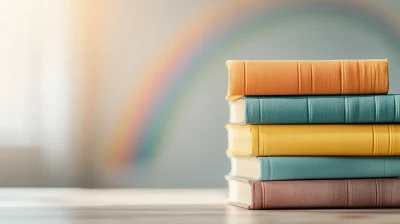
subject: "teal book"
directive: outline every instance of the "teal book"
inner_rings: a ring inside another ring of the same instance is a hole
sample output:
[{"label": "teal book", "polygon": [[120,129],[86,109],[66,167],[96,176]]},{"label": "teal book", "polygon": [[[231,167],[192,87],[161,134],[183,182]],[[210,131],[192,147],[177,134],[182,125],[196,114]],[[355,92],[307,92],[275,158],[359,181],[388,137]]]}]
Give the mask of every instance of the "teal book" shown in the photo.
[{"label": "teal book", "polygon": [[285,180],[340,179],[345,179],[384,178],[400,177],[400,156],[390,156],[386,157],[382,156],[366,157],[326,157],[322,156],[310,157],[306,156],[268,157],[232,156],[230,156],[231,166],[231,170],[229,174],[231,176],[257,180]]},{"label": "teal book", "polygon": [[400,95],[396,94],[390,94],[386,95],[344,95],[322,96],[267,96],[245,97],[229,102],[230,112],[229,123],[255,124],[334,124],[343,124],[347,123],[351,124],[374,123],[400,123]]}]

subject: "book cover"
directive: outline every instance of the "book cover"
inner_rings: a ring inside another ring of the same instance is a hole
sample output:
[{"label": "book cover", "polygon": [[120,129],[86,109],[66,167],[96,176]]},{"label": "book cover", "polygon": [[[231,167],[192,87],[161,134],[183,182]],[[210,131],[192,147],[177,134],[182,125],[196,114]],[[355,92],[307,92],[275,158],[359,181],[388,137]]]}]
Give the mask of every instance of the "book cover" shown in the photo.
[{"label": "book cover", "polygon": [[323,179],[352,179],[377,178],[400,177],[400,156],[378,156],[374,157],[362,156],[358,157],[352,156],[337,157],[321,156],[288,156],[284,157],[280,156],[268,157],[232,156],[230,158],[231,165],[230,176],[239,177],[256,180],[300,180]]},{"label": "book cover", "polygon": [[227,155],[262,156],[363,156],[379,156],[400,155],[400,124],[328,124],[280,125],[255,125],[227,124],[226,128],[228,135],[228,144]]},{"label": "book cover", "polygon": [[338,95],[387,94],[389,89],[388,63],[386,59],[371,59],[367,60],[229,60],[225,63],[228,70],[228,91],[225,99],[233,100],[243,96],[266,95]]},{"label": "book cover", "polygon": [[299,180],[277,181],[257,181],[225,176],[228,182],[229,190],[228,202],[231,204],[253,210],[272,209],[294,209],[327,208],[383,208],[400,207],[400,178],[356,179],[320,180]]},{"label": "book cover", "polygon": [[241,98],[233,101],[229,101],[230,112],[229,123],[256,124],[340,124],[379,123],[400,123],[400,95],[396,94],[390,94],[388,95],[357,95],[313,96],[250,96]]}]

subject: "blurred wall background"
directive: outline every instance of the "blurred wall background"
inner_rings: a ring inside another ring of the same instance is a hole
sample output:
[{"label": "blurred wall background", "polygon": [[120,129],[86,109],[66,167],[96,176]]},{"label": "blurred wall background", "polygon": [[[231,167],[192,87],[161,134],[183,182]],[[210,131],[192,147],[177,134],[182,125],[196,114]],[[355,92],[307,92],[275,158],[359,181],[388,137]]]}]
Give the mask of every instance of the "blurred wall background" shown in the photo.
[{"label": "blurred wall background", "polygon": [[314,59],[387,58],[389,62],[390,93],[400,93],[400,2],[395,0],[387,1],[285,1],[193,0],[189,1],[101,0],[19,0],[11,1],[0,1],[0,186],[33,187],[226,187],[224,177],[229,171],[229,161],[225,155],[227,140],[224,126],[228,120],[228,105],[224,99],[227,86],[227,72],[224,62],[229,59]]}]

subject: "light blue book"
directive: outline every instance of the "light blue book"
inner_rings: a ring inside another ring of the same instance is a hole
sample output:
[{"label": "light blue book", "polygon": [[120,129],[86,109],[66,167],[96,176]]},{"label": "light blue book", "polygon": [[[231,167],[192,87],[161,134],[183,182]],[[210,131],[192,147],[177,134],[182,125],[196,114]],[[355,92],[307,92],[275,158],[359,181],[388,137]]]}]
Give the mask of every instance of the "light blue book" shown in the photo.
[{"label": "light blue book", "polygon": [[322,156],[310,157],[306,156],[302,157],[295,156],[279,157],[260,157],[238,156],[230,156],[231,166],[230,176],[240,177],[249,179],[260,180],[279,180],[324,179],[347,179],[370,178],[379,178],[400,177],[400,156],[393,156],[381,157],[377,156],[371,157],[326,157]]},{"label": "light blue book", "polygon": [[270,96],[244,97],[234,101],[229,101],[230,111],[230,123],[255,124],[327,124],[331,123],[342,124],[347,123],[351,124],[370,123],[400,123],[400,95],[392,94],[387,95],[339,95],[317,96]]}]

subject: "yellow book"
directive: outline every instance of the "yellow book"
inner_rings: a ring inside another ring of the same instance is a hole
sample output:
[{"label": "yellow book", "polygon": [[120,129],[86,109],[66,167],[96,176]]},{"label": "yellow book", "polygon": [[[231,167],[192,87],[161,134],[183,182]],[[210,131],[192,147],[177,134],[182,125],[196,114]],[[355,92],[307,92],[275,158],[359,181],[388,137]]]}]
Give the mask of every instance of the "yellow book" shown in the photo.
[{"label": "yellow book", "polygon": [[272,125],[256,125],[228,124],[226,127],[228,135],[228,146],[227,155],[240,156],[240,155],[253,156],[362,156],[377,156],[400,155],[400,124],[336,124]]}]

